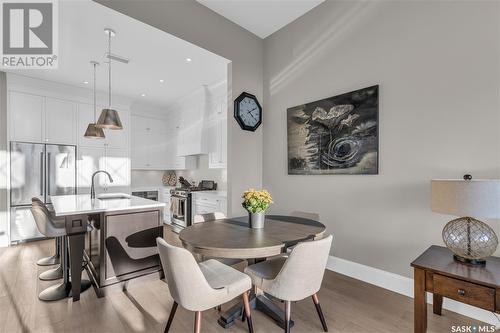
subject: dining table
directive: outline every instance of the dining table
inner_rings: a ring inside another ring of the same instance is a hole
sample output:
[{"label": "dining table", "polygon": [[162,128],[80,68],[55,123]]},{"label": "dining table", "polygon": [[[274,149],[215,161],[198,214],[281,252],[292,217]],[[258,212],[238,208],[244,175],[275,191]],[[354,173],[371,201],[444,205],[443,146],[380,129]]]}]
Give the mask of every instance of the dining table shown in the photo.
[{"label": "dining table", "polygon": [[[327,228],[321,222],[301,217],[282,215],[266,215],[263,229],[254,229],[249,227],[249,217],[226,218],[194,224],[184,229],[179,233],[179,237],[184,247],[193,253],[200,255],[205,258],[245,259],[250,263],[259,262],[278,255],[286,255],[288,249],[300,242],[322,238]],[[285,313],[271,296],[258,291],[252,291],[250,297],[250,304],[253,309],[263,312],[275,321],[278,326],[285,328]],[[227,328],[233,325],[235,320],[242,315],[242,304],[237,303],[219,316],[218,322],[222,327]],[[292,321],[290,326],[294,326]]]}]

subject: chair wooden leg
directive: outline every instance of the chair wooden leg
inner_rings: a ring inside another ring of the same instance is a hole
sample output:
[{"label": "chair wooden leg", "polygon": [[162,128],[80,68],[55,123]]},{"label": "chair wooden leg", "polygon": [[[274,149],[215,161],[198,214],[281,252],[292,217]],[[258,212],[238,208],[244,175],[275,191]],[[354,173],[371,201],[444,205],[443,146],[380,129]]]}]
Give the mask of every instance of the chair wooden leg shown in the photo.
[{"label": "chair wooden leg", "polygon": [[313,296],[312,294],[312,298],[317,311],[319,317],[324,331],[327,332],[328,332],[328,328],[321,308],[317,294],[314,294]]},{"label": "chair wooden leg", "polygon": [[176,312],[178,304],[174,301],[174,302],[171,309],[167,323],[165,328],[164,333],[167,333],[169,330]]},{"label": "chair wooden leg", "polygon": [[251,315],[250,305],[249,303],[248,292],[244,292],[242,296],[243,297],[244,307],[244,311],[247,322],[248,328],[249,333],[253,333],[253,325]]},{"label": "chair wooden leg", "polygon": [[285,333],[289,333],[290,331],[291,310],[291,301],[285,301]]},{"label": "chair wooden leg", "polygon": [[201,311],[197,311],[195,314],[195,320],[194,329],[194,333],[200,333],[201,331],[201,325],[202,313]]}]

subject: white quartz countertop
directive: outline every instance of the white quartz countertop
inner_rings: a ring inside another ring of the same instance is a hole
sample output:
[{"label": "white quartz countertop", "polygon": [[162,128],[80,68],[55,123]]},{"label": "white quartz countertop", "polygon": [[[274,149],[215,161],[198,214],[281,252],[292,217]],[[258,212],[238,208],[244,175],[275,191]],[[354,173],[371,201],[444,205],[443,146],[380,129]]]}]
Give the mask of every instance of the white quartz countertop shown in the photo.
[{"label": "white quartz countertop", "polygon": [[160,208],[165,206],[165,203],[142,198],[134,196],[130,196],[130,198],[95,199],[91,200],[90,194],[83,194],[79,195],[50,196],[56,216],[65,216],[83,214],[89,214],[107,212],[138,209],[153,208]]},{"label": "white quartz countertop", "polygon": [[202,191],[195,191],[191,193],[195,194],[199,194],[197,193],[203,194],[207,194],[222,197],[227,197],[227,191],[223,190],[206,190]]}]

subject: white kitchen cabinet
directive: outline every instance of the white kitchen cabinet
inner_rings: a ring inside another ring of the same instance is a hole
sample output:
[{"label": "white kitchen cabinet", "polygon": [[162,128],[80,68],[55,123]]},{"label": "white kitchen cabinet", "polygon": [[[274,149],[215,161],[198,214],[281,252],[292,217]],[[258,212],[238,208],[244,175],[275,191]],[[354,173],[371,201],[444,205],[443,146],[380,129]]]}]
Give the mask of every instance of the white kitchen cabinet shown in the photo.
[{"label": "white kitchen cabinet", "polygon": [[[91,178],[93,173],[98,170],[105,170],[105,149],[96,147],[79,147],[78,151],[77,168],[77,186],[79,194],[86,194],[90,193],[91,183]],[[105,187],[105,179],[103,174],[96,175],[95,184],[96,192],[103,192]]]},{"label": "white kitchen cabinet", "polygon": [[[104,139],[99,139],[85,138],[83,135],[87,128],[88,124],[94,122],[94,110],[92,104],[80,103],[78,105],[78,127],[77,131],[78,135],[78,141],[81,146],[90,147],[104,147],[120,149],[128,149],[129,145],[130,121],[130,114],[128,110],[119,109],[118,112],[123,126],[123,130],[104,130],[106,138]],[[96,120],[97,120],[103,107],[104,106],[97,106],[96,115]]]},{"label": "white kitchen cabinet", "polygon": [[104,166],[104,170],[110,173],[110,174],[113,179],[113,183],[109,182],[108,177],[104,176],[104,184],[106,191],[115,193],[118,192],[125,193],[129,193],[130,189],[131,167],[130,159],[128,150],[124,149],[118,149],[106,148],[105,151]]},{"label": "white kitchen cabinet", "polygon": [[209,151],[208,155],[209,163],[209,168],[226,168],[227,164],[227,117],[221,118],[213,119],[212,124],[209,128]]},{"label": "white kitchen cabinet", "polygon": [[205,192],[198,192],[192,193],[192,215],[206,214],[220,212],[227,214],[227,201],[226,196],[222,195],[221,196],[218,192],[212,193],[209,191]]},{"label": "white kitchen cabinet", "polygon": [[72,144],[76,144],[76,138],[77,106],[74,102],[20,92],[10,91],[9,96],[10,135],[11,141],[19,141],[39,143]]},{"label": "white kitchen cabinet", "polygon": [[45,97],[45,142],[49,143],[66,144],[76,144],[77,116],[77,105],[75,102]]},{"label": "white kitchen cabinet", "polygon": [[177,135],[177,155],[182,156],[199,155],[208,153],[208,147],[206,138],[207,134],[206,122],[208,118],[207,95],[207,87],[202,87],[180,101],[177,106],[173,109],[173,113],[180,115],[180,124],[176,126],[178,130]]},{"label": "white kitchen cabinet", "polygon": [[78,152],[79,158],[77,161],[77,181],[78,193],[83,194],[90,193],[91,181],[92,174],[98,170],[104,170],[110,173],[113,179],[113,183],[110,183],[108,177],[103,173],[96,175],[95,184],[96,193],[103,192],[121,192],[128,193],[130,189],[130,160],[128,154],[128,150],[120,149],[111,149],[102,147],[80,147]]},{"label": "white kitchen cabinet", "polygon": [[37,142],[44,142],[44,122],[45,118],[44,105],[44,97],[35,95],[10,91],[9,96],[10,136],[12,141]]},{"label": "white kitchen cabinet", "polygon": [[184,157],[177,156],[178,143],[177,136],[177,126],[165,120],[135,115],[131,116],[131,129],[132,133],[131,138],[131,153],[132,169],[153,170],[174,170],[191,169],[196,168],[196,157],[192,156]]}]

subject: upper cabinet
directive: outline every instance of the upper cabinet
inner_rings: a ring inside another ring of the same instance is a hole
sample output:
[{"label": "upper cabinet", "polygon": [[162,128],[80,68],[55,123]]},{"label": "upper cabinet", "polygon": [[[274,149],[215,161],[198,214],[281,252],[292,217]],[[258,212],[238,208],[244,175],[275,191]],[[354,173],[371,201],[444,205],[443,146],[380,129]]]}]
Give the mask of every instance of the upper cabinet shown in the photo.
[{"label": "upper cabinet", "polygon": [[155,170],[173,170],[192,169],[196,168],[196,156],[177,156],[177,151],[178,147],[177,140],[177,133],[178,129],[175,121],[168,121],[161,119],[135,115],[131,115],[131,157],[132,169]]},{"label": "upper cabinet", "polygon": [[[104,130],[106,138],[104,139],[97,139],[85,138],[83,135],[89,123],[94,123],[94,112],[93,105],[84,103],[78,103],[78,131],[77,129],[79,145],[87,147],[104,147],[120,149],[128,149],[129,145],[130,121],[130,114],[128,110],[119,109],[118,112],[123,126],[123,130]],[[96,114],[96,118],[98,118],[103,107],[101,106],[97,106]]]},{"label": "upper cabinet", "polygon": [[10,136],[12,141],[39,142],[43,142],[44,136],[44,97],[40,96],[16,92],[9,92]]},{"label": "upper cabinet", "polygon": [[227,164],[227,104],[224,97],[213,102],[210,110],[210,114],[208,124],[208,152],[209,168],[226,168]]},{"label": "upper cabinet", "polygon": [[77,106],[74,102],[19,92],[11,91],[9,95],[10,137],[12,141],[39,142],[62,144],[76,144],[76,130]]},{"label": "upper cabinet", "polygon": [[77,104],[74,102],[45,97],[45,142],[56,143],[76,144]]},{"label": "upper cabinet", "polygon": [[172,114],[181,115],[179,123],[176,127],[177,131],[177,143],[178,147],[177,152],[177,156],[187,156],[192,155],[207,154],[207,128],[206,123],[208,116],[208,109],[207,105],[208,101],[207,96],[207,87],[203,87],[177,102],[175,106],[170,110]]}]

